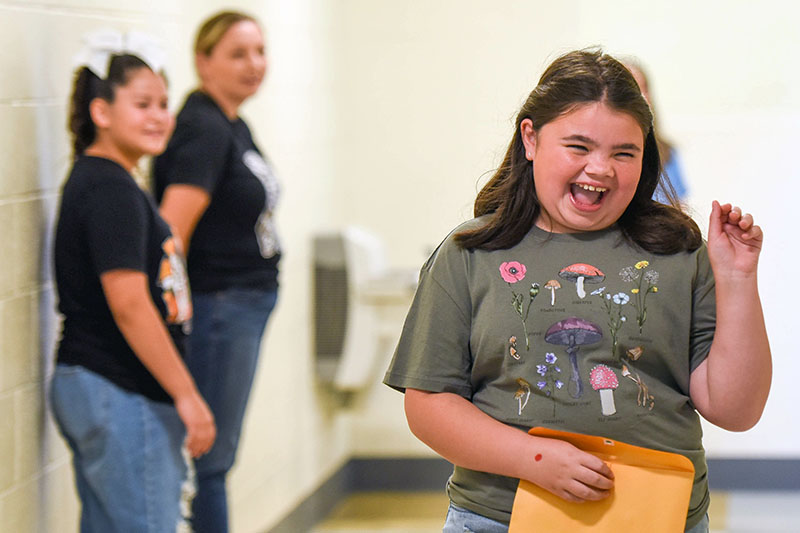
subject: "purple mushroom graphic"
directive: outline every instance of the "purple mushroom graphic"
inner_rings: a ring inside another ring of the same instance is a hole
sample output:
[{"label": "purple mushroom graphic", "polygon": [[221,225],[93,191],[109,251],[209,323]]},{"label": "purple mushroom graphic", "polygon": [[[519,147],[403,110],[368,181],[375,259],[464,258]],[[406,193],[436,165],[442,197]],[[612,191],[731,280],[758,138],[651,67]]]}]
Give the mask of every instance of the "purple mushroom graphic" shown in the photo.
[{"label": "purple mushroom graphic", "polygon": [[605,278],[605,274],[596,267],[588,264],[581,263],[577,263],[566,267],[560,271],[558,275],[565,280],[576,283],[577,289],[577,296],[582,299],[587,295],[584,289],[584,283],[592,283],[594,284],[602,282]]},{"label": "purple mushroom graphic", "polygon": [[577,355],[580,346],[593,344],[601,340],[603,336],[602,331],[596,324],[576,317],[570,317],[552,325],[545,334],[545,342],[552,344],[566,346],[566,351],[569,356],[572,371],[568,387],[568,391],[571,397],[577,399],[583,395],[583,385],[578,366]]},{"label": "purple mushroom graphic", "polygon": [[593,368],[590,374],[590,381],[594,390],[598,390],[600,394],[602,414],[606,416],[612,415],[616,413],[616,409],[613,396],[613,390],[619,386],[618,380],[613,370],[609,367],[603,364],[599,364]]}]

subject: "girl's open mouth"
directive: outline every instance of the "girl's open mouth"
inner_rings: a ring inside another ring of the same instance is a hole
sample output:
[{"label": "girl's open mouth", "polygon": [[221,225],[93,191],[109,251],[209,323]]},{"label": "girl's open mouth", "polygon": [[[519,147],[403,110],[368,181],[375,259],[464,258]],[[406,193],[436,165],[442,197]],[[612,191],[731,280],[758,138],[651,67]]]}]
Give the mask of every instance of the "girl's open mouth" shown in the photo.
[{"label": "girl's open mouth", "polygon": [[599,205],[605,193],[608,189],[604,187],[594,186],[585,184],[574,183],[570,185],[571,196],[574,203],[579,206],[588,206]]}]

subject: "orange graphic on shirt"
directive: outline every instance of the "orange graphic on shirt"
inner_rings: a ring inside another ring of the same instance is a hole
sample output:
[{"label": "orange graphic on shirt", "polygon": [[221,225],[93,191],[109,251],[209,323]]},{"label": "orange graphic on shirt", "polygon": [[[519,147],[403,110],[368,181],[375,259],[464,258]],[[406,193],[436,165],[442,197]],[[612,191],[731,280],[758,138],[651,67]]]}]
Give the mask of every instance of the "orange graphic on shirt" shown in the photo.
[{"label": "orange graphic on shirt", "polygon": [[170,324],[179,324],[187,322],[192,316],[192,303],[184,259],[178,243],[170,235],[162,244],[163,256],[160,264],[158,285],[162,288],[162,297],[167,309],[166,322]]}]

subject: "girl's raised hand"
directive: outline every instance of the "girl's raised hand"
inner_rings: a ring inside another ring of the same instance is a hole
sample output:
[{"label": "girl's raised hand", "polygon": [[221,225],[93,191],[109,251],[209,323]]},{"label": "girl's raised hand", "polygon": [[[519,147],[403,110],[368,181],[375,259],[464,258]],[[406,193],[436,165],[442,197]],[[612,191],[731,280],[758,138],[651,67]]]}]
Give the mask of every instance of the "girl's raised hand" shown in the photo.
[{"label": "girl's raised hand", "polygon": [[568,501],[575,502],[595,501],[607,498],[614,485],[614,474],[606,463],[597,457],[581,450],[571,444],[561,440],[540,437],[538,439],[542,452],[536,455],[535,464],[530,481]]},{"label": "girl's raised hand", "polygon": [[729,204],[722,205],[713,200],[708,233],[708,243],[709,257],[716,277],[727,276],[735,277],[744,276],[751,276],[756,273],[759,255],[762,247],[763,235],[761,228],[753,223],[753,217],[749,214],[742,214],[740,207],[734,207]]}]

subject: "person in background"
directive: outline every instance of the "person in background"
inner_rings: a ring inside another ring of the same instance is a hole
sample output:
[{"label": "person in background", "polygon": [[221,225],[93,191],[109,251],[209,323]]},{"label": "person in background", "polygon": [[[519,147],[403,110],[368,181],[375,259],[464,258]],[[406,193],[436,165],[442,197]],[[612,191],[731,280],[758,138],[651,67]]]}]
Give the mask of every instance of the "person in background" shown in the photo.
[{"label": "person in background", "polygon": [[[674,145],[662,136],[654,118],[655,131],[664,174],[667,179],[661,181],[654,194],[654,199],[664,203],[672,201],[684,201],[688,194],[688,187],[684,175],[677,150]],[[651,106],[651,110],[655,113],[655,105],[652,99],[648,78],[642,65],[636,59],[628,58],[623,62],[633,75],[645,98]]]},{"label": "person in background", "polygon": [[218,439],[209,453],[196,461],[198,491],[193,504],[193,525],[195,532],[228,532],[226,477],[234,462],[266,322],[276,303],[278,287],[278,267],[281,251],[273,219],[279,188],[272,166],[256,145],[246,122],[239,115],[240,106],[257,92],[265,76],[267,65],[262,29],[252,16],[236,12],[223,12],[210,17],[200,27],[195,44],[195,63],[201,86],[189,94],[177,118],[176,129],[164,153],[153,162],[154,189],[164,218],[172,225],[188,252],[188,272],[194,296],[195,327],[189,339],[187,364],[217,421]]},{"label": "person in background", "polygon": [[80,532],[133,531],[159,533],[175,530],[182,521],[180,505],[187,469],[182,452],[184,442],[192,456],[203,455],[212,445],[216,434],[213,417],[182,360],[184,341],[191,324],[192,310],[182,251],[151,197],[137,186],[131,174],[142,156],[159,154],[165,147],[174,122],[167,106],[167,90],[158,51],[145,35],[101,30],[90,35],[75,80],[68,121],[74,144],[74,165],[64,186],[55,235],[55,276],[63,327],[51,389],[51,401],[55,419],[72,452],[76,483],[82,506]]},{"label": "person in background", "polygon": [[[561,440],[533,436],[525,432],[536,426],[601,436],[636,445],[686,455],[695,465],[695,479],[684,529],[692,533],[708,532],[709,489],[699,414],[725,430],[744,431],[759,421],[769,392],[772,366],[756,275],[763,234],[750,215],[729,204],[712,203],[707,245],[694,221],[677,207],[652,200],[662,170],[650,109],[632,75],[620,62],[598,50],[578,50],[557,58],[545,71],[518,114],[514,133],[502,164],[475,199],[475,218],[454,229],[422,267],[419,284],[384,383],[405,393],[405,410],[411,432],[456,466],[447,486],[451,503],[443,532],[506,532],[519,479],[525,479],[570,502],[599,501],[612,495],[615,474],[604,461]],[[648,531],[649,524],[631,523],[630,531]]]}]

